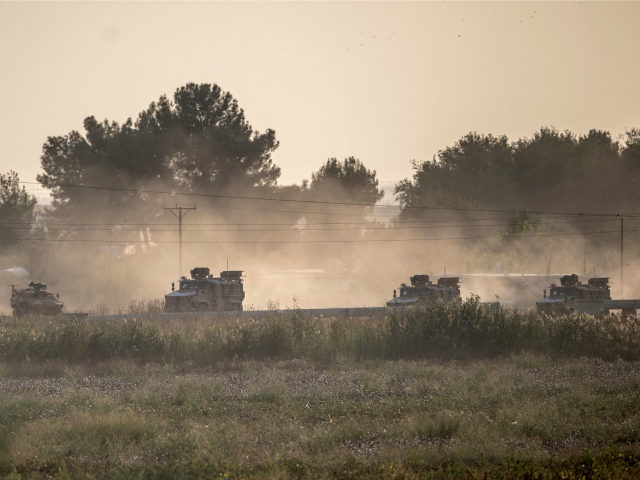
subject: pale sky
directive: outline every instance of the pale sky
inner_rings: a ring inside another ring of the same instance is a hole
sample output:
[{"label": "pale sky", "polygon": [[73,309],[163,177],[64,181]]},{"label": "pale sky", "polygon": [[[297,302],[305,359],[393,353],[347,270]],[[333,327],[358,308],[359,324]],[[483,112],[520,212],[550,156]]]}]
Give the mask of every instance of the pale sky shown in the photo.
[{"label": "pale sky", "polygon": [[0,3],[0,171],[17,170],[22,180],[35,180],[45,137],[81,129],[83,119],[90,115],[120,122],[133,117],[164,93],[171,96],[176,88],[188,82],[215,83],[235,95],[255,130],[274,129],[281,144],[273,159],[282,169],[281,184],[298,183],[312,174],[329,157],[357,156],[387,184],[411,175],[411,159],[426,160],[470,131],[507,135],[512,139],[530,135],[543,125],[585,134],[591,127],[610,131],[615,138],[630,127],[640,127],[640,3],[339,3],[149,3]]}]

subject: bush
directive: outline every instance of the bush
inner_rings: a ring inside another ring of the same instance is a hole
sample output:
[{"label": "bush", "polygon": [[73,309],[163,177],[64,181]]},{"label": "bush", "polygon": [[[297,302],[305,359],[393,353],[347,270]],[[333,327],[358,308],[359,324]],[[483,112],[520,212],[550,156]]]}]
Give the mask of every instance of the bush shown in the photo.
[{"label": "bush", "polygon": [[477,298],[471,298],[461,304],[440,302],[409,310],[398,311],[380,319],[342,318],[327,319],[305,317],[300,311],[291,319],[275,313],[269,317],[226,326],[207,323],[162,325],[151,320],[138,321],[94,320],[75,318],[43,326],[35,322],[0,326],[0,359],[5,361],[50,360],[73,362],[98,361],[120,358],[160,362],[193,362],[203,364],[230,359],[281,359],[304,358],[327,361],[341,357],[359,359],[456,359],[489,358],[523,352],[543,353],[553,356],[582,356],[612,359],[637,360],[640,356],[640,325],[631,319],[614,315],[598,317],[576,314],[557,316],[540,315],[533,312],[522,313],[509,309],[489,309],[480,304]]}]

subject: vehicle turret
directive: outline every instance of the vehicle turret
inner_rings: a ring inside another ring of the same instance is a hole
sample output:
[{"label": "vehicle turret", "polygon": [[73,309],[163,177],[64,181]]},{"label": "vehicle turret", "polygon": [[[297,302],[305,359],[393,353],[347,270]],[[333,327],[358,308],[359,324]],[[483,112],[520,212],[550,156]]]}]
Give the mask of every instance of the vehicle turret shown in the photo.
[{"label": "vehicle turret", "polygon": [[208,267],[197,267],[193,269],[190,272],[192,279],[197,280],[201,280],[205,279],[209,276],[210,270]]}]

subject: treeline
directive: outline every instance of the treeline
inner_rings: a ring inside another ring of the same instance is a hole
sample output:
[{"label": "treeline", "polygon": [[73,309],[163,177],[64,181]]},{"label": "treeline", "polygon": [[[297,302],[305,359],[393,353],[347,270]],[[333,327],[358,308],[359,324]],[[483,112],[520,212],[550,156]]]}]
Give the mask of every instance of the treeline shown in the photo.
[{"label": "treeline", "polygon": [[[204,201],[202,197],[185,197],[132,192],[137,189],[167,192],[226,195],[247,195],[274,198],[283,197],[301,199],[328,198],[374,204],[382,195],[375,172],[368,169],[357,158],[329,159],[300,186],[279,186],[280,168],[273,163],[272,155],[279,145],[274,129],[256,132],[246,118],[243,110],[233,96],[216,85],[190,83],[177,89],[171,99],[164,95],[139,114],[134,122],[131,118],[122,124],[107,121],[99,122],[92,115],[84,120],[84,133],[73,131],[64,136],[49,137],[44,145],[41,159],[42,171],[37,180],[52,192],[56,217],[76,220],[94,216],[97,210],[107,216],[111,213],[116,221],[125,222],[133,217],[146,217],[167,199],[174,199],[180,202]],[[224,210],[230,203],[224,199],[209,198],[207,202]],[[78,188],[77,185],[114,188],[110,190]]]},{"label": "treeline", "polygon": [[[104,222],[123,223],[154,215],[167,199],[188,200],[166,194],[139,193],[134,190],[227,195],[240,194],[273,198],[329,200],[373,205],[383,197],[375,170],[370,170],[356,157],[330,158],[301,185],[279,186],[280,169],[271,158],[279,145],[274,129],[255,132],[235,98],[215,84],[190,83],[177,89],[171,99],[164,94],[133,120],[129,118],[122,124],[89,116],[84,121],[84,132],[72,131],[66,135],[49,137],[44,144],[38,181],[51,192],[53,203],[47,214],[57,220],[82,222],[96,217],[97,211]],[[637,208],[640,191],[640,129],[630,129],[616,142],[608,132],[593,130],[582,136],[543,127],[531,137],[510,141],[507,137],[470,132],[454,144],[439,151],[431,161],[414,162],[415,175],[396,184],[395,193],[402,207],[401,217],[420,217],[432,212],[417,207],[491,208],[530,211],[617,212]],[[32,215],[35,198],[21,188],[14,172],[0,176],[0,215],[5,222],[23,221]],[[224,210],[232,201],[212,198],[208,202]]]},{"label": "treeline", "polygon": [[616,142],[607,131],[592,130],[586,135],[578,136],[568,131],[563,132],[544,127],[531,137],[512,141],[505,136],[484,135],[473,132],[467,134],[454,144],[439,151],[432,160],[420,163],[414,162],[414,174],[411,180],[405,179],[396,186],[395,192],[403,207],[403,216],[420,217],[426,212],[418,208],[423,205],[462,208],[508,209],[512,210],[584,213],[617,213],[640,210],[640,129],[630,129]]},{"label": "treeline", "polygon": [[[5,249],[27,237],[47,235],[47,239],[100,238],[119,233],[115,230],[99,232],[69,226],[101,223],[113,226],[134,223],[168,222],[175,220],[162,208],[165,203],[199,203],[218,217],[233,218],[237,224],[259,221],[295,224],[306,217],[318,222],[329,218],[350,221],[374,221],[369,208],[383,197],[376,173],[355,156],[328,159],[300,185],[279,185],[280,169],[271,158],[279,145],[275,130],[255,131],[235,98],[215,84],[188,84],[176,89],[172,97],[162,96],[134,118],[121,123],[88,116],[84,121],[84,131],[49,137],[43,145],[39,183],[50,191],[54,201],[36,223],[34,214],[35,198],[22,187],[14,171],[0,176],[0,220],[3,224],[3,245]],[[394,192],[401,206],[398,220],[427,218],[433,214],[432,206],[456,209],[456,218],[486,209],[507,210],[500,218],[513,221],[501,231],[505,236],[538,230],[539,218],[523,212],[584,212],[617,213],[639,210],[640,186],[640,129],[630,129],[616,141],[606,131],[591,130],[586,136],[544,127],[530,137],[516,140],[490,134],[468,133],[454,144],[439,151],[430,161],[414,162],[414,178],[399,181]],[[330,201],[327,205],[238,200],[227,196]],[[180,196],[171,193],[204,194],[211,197]],[[358,207],[338,203],[357,203]]]}]

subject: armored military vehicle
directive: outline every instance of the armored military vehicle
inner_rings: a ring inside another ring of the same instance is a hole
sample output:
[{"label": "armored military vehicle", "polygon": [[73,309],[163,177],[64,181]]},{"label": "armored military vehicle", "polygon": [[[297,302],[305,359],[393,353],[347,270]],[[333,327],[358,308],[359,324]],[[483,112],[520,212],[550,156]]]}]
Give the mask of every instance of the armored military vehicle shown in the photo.
[{"label": "armored military vehicle", "polygon": [[50,293],[46,289],[48,285],[37,282],[30,282],[27,288],[23,289],[17,289],[12,284],[12,293],[10,301],[14,316],[35,315],[39,315],[54,316],[60,314],[63,307],[63,303],[59,301],[59,295]]},{"label": "armored military vehicle", "polygon": [[577,312],[593,314],[607,313],[611,310],[619,310],[625,315],[633,315],[640,307],[640,299],[617,300],[611,299],[609,283],[609,278],[605,277],[590,278],[586,285],[580,282],[577,274],[563,275],[560,279],[560,285],[551,284],[549,295],[544,290],[544,298],[536,302],[536,311],[543,313],[566,313]]},{"label": "armored military vehicle", "polygon": [[201,312],[212,311],[241,311],[245,294],[243,290],[242,271],[222,271],[220,277],[214,278],[208,267],[201,267],[190,270],[191,278],[180,277],[178,291],[175,286],[172,282],[172,292],[165,295],[165,312],[188,312],[197,311]]},{"label": "armored military vehicle", "polygon": [[536,302],[536,311],[543,313],[569,313],[575,311],[590,313],[598,313],[605,310],[605,301],[611,300],[609,284],[609,279],[605,277],[590,278],[586,284],[581,283],[578,275],[574,274],[564,275],[560,277],[560,285],[553,283],[551,284],[548,297],[545,289],[544,294],[544,298]]},{"label": "armored military vehicle", "polygon": [[415,305],[421,303],[432,302],[438,299],[449,301],[461,301],[459,281],[459,277],[440,277],[435,285],[431,282],[428,275],[424,274],[410,276],[411,285],[401,284],[398,297],[395,289],[393,298],[386,303],[389,307]]}]

